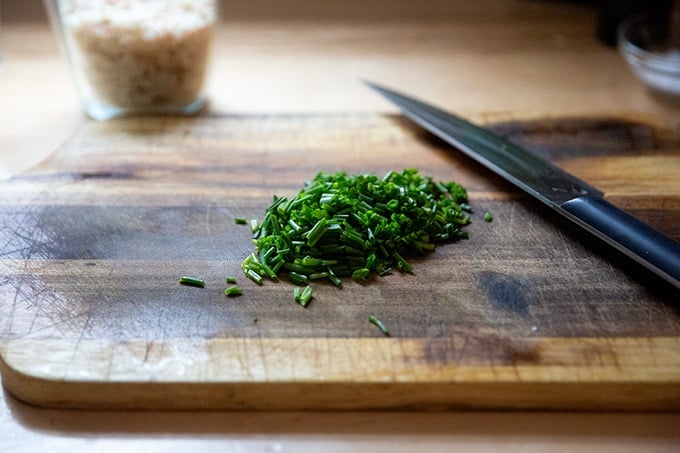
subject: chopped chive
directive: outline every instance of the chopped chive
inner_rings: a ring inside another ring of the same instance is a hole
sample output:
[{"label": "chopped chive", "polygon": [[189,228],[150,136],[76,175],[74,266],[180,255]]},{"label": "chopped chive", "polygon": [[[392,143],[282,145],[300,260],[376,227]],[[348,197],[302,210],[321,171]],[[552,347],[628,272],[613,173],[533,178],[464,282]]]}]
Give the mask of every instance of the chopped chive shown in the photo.
[{"label": "chopped chive", "polygon": [[237,217],[233,219],[234,220],[236,224],[246,224],[247,222],[245,218]]},{"label": "chopped chive", "polygon": [[243,289],[235,285],[225,289],[225,291],[224,292],[226,296],[231,297],[239,296],[243,294]]},{"label": "chopped chive", "polygon": [[249,269],[245,271],[245,275],[257,284],[261,285],[263,284],[263,280],[262,276],[255,271],[251,269]]},{"label": "chopped chive", "polygon": [[455,182],[438,182],[429,177],[421,176],[416,169],[405,169],[400,173],[389,170],[382,179],[370,174],[348,175],[342,171],[331,174],[320,172],[311,180],[306,182],[298,194],[290,198],[275,196],[259,224],[251,222],[255,252],[243,261],[242,268],[249,277],[260,284],[265,277],[276,281],[279,272],[287,271],[294,281],[301,285],[318,278],[327,278],[336,286],[341,287],[341,278],[352,277],[359,282],[367,279],[372,272],[383,276],[393,269],[403,272],[412,272],[412,267],[405,257],[434,252],[436,243],[457,241],[468,236],[462,228],[470,223],[472,209],[467,203],[467,191]]},{"label": "chopped chive", "polygon": [[435,246],[433,243],[422,241],[415,241],[414,244],[419,250],[427,250],[431,251],[435,250]]},{"label": "chopped chive", "polygon": [[387,267],[378,271],[379,276],[384,276],[391,273],[392,272],[392,268],[391,267]]},{"label": "chopped chive", "polygon": [[370,323],[371,323],[378,327],[381,332],[382,332],[384,336],[390,336],[390,333],[388,329],[380,319],[373,315],[370,315],[368,319]]},{"label": "chopped chive", "polygon": [[322,218],[313,226],[311,230],[308,231],[307,236],[307,245],[312,248],[320,238],[324,235],[328,228],[328,219]]},{"label": "chopped chive", "polygon": [[369,269],[365,268],[359,268],[352,273],[352,279],[356,281],[362,281],[366,279],[370,272]]},{"label": "chopped chive", "polygon": [[276,273],[278,273],[281,267],[285,264],[284,261],[280,260],[281,261],[276,262],[272,268],[272,270]]},{"label": "chopped chive", "polygon": [[263,273],[273,280],[277,280],[278,278],[276,272],[272,271],[274,270],[266,264],[265,263],[261,263],[261,269]]},{"label": "chopped chive", "polygon": [[231,284],[235,284],[237,281],[236,277],[232,276],[228,276],[227,278],[226,276],[226,283]]},{"label": "chopped chive", "polygon": [[376,255],[373,253],[367,258],[365,268],[369,270],[371,270],[373,267],[376,259]]},{"label": "chopped chive", "polygon": [[179,278],[179,283],[183,285],[199,287],[203,288],[205,285],[205,281],[202,279],[194,277],[187,276],[183,276]]},{"label": "chopped chive", "polygon": [[302,299],[308,299],[312,297],[313,290],[311,286],[309,285],[307,285],[303,290],[302,295]]},{"label": "chopped chive", "polygon": [[337,260],[326,260],[315,258],[309,257],[307,256],[301,260],[301,265],[314,267],[332,265],[337,263]]},{"label": "chopped chive", "polygon": [[412,271],[412,267],[399,253],[395,252],[394,251],[393,256],[397,262],[397,268],[402,271],[406,272],[410,272]]},{"label": "chopped chive", "polygon": [[485,212],[484,217],[483,217],[486,222],[490,222],[494,219],[493,218],[490,212]]},{"label": "chopped chive", "polygon": [[336,286],[340,288],[342,288],[342,280],[333,272],[331,268],[327,268],[328,277],[331,282]]},{"label": "chopped chive", "polygon": [[253,233],[257,232],[259,228],[259,225],[257,219],[251,219],[250,222],[251,229]]},{"label": "chopped chive", "polygon": [[315,268],[309,267],[304,266],[293,263],[286,263],[282,266],[287,270],[292,272],[296,272],[305,275],[307,275],[315,272],[316,270]]},{"label": "chopped chive", "polygon": [[295,301],[304,307],[306,307],[309,303],[313,297],[313,291],[311,286],[307,285],[302,291],[299,287],[295,287],[293,292]]},{"label": "chopped chive", "polygon": [[308,282],[308,278],[306,275],[297,273],[295,272],[289,272],[289,278],[294,284],[299,285],[305,284]]}]

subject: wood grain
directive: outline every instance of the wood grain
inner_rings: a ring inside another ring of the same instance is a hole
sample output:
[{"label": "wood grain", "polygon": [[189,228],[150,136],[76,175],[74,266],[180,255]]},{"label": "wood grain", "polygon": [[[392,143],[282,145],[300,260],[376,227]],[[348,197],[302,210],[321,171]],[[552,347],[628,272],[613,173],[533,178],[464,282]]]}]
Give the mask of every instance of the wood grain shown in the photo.
[{"label": "wood grain", "polygon": [[[237,116],[216,115],[193,118],[138,118],[86,125],[44,164],[1,185],[0,200],[2,375],[7,390],[33,404],[72,407],[159,408],[438,408],[667,409],[680,407],[680,317],[676,293],[571,227],[497,177],[396,116],[342,115]],[[234,224],[234,217],[260,218],[273,194],[292,195],[319,170],[380,173],[412,166],[443,180],[454,179],[467,187],[475,212],[469,240],[439,247],[434,254],[413,260],[415,273],[377,278],[362,286],[348,281],[343,290],[324,284],[316,285],[314,302],[305,310],[292,301],[292,286],[284,281],[257,287],[240,275],[239,263],[251,250],[249,228]],[[653,119],[597,118],[512,119],[492,125],[497,131],[531,148],[608,193],[615,202],[675,238],[680,239],[680,143],[677,132]],[[222,294],[226,275],[238,275],[246,294],[232,301]],[[185,273],[206,278],[206,289],[180,287],[175,279]],[[366,319],[371,313],[381,317],[394,336],[386,340]],[[481,221],[485,210],[494,213],[493,223]]]}]

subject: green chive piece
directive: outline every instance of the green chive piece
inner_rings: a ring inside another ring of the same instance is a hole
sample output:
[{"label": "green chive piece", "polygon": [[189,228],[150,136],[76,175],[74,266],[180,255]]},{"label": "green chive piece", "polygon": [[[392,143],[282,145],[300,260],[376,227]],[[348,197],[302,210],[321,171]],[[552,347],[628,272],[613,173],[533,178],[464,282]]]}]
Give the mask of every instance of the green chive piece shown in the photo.
[{"label": "green chive piece", "polygon": [[326,232],[328,228],[328,219],[322,218],[317,222],[307,234],[307,245],[312,248],[318,241]]},{"label": "green chive piece", "polygon": [[234,220],[236,224],[246,224],[247,222],[245,218],[237,217],[233,219]]},{"label": "green chive piece", "polygon": [[490,222],[494,219],[493,218],[491,214],[492,213],[487,212],[486,211],[483,217],[486,222]]},{"label": "green chive piece", "polygon": [[306,305],[313,295],[313,290],[311,286],[307,285],[303,290],[301,297],[301,302],[305,305]]},{"label": "green chive piece", "polygon": [[306,307],[309,303],[313,297],[313,291],[311,286],[307,285],[302,291],[299,287],[295,287],[293,291],[295,301],[304,307]]},{"label": "green chive piece", "polygon": [[249,269],[245,271],[245,275],[257,284],[261,285],[263,284],[263,280],[262,276],[255,271],[251,269]]},{"label": "green chive piece", "polygon": [[333,284],[339,288],[342,288],[342,280],[333,272],[331,268],[327,268],[328,278]]},{"label": "green chive piece", "polygon": [[259,225],[257,219],[251,219],[250,222],[251,229],[253,233],[256,233],[258,231],[259,227]]},{"label": "green chive piece", "polygon": [[378,327],[378,328],[383,334],[385,336],[389,337],[390,335],[389,329],[385,326],[383,322],[375,316],[374,315],[370,315],[368,319],[370,323],[371,323]]},{"label": "green chive piece", "polygon": [[302,285],[307,283],[309,278],[305,275],[290,271],[288,275],[289,275],[289,279],[295,284],[298,285]]},{"label": "green chive piece", "polygon": [[179,283],[183,285],[199,287],[201,287],[201,288],[205,287],[205,281],[202,279],[194,277],[187,276],[183,276],[179,278]]},{"label": "green chive piece", "polygon": [[359,268],[352,273],[352,277],[351,278],[356,281],[364,281],[369,274],[370,273],[369,269],[365,268]]},{"label": "green chive piece", "polygon": [[227,278],[226,276],[226,283],[230,284],[234,284],[238,282],[237,281],[236,277],[232,276],[228,276]]},{"label": "green chive piece", "polygon": [[239,296],[243,294],[243,289],[235,285],[227,288],[224,292],[226,296],[231,297]]}]

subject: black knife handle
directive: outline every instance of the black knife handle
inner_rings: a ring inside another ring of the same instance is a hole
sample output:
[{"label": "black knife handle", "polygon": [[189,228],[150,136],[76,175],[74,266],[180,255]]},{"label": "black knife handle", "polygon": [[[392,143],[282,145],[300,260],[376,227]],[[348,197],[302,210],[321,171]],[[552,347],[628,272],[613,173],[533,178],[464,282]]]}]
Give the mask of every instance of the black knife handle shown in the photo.
[{"label": "black knife handle", "polygon": [[577,223],[667,281],[677,288],[680,288],[680,244],[667,236],[623,211],[599,197],[586,197],[574,198],[562,204],[561,208],[569,214]]}]

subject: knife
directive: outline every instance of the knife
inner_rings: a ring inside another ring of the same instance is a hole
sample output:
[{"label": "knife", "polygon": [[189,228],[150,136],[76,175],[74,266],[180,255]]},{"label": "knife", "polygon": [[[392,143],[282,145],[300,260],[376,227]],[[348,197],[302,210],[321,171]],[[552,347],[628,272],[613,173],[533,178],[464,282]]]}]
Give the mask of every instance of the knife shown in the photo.
[{"label": "knife", "polygon": [[365,83],[399,108],[403,114],[433,134],[450,144],[556,211],[560,214],[620,251],[680,290],[680,244],[662,233],[606,201],[602,192],[527,150],[489,131],[453,114],[369,81]]}]

